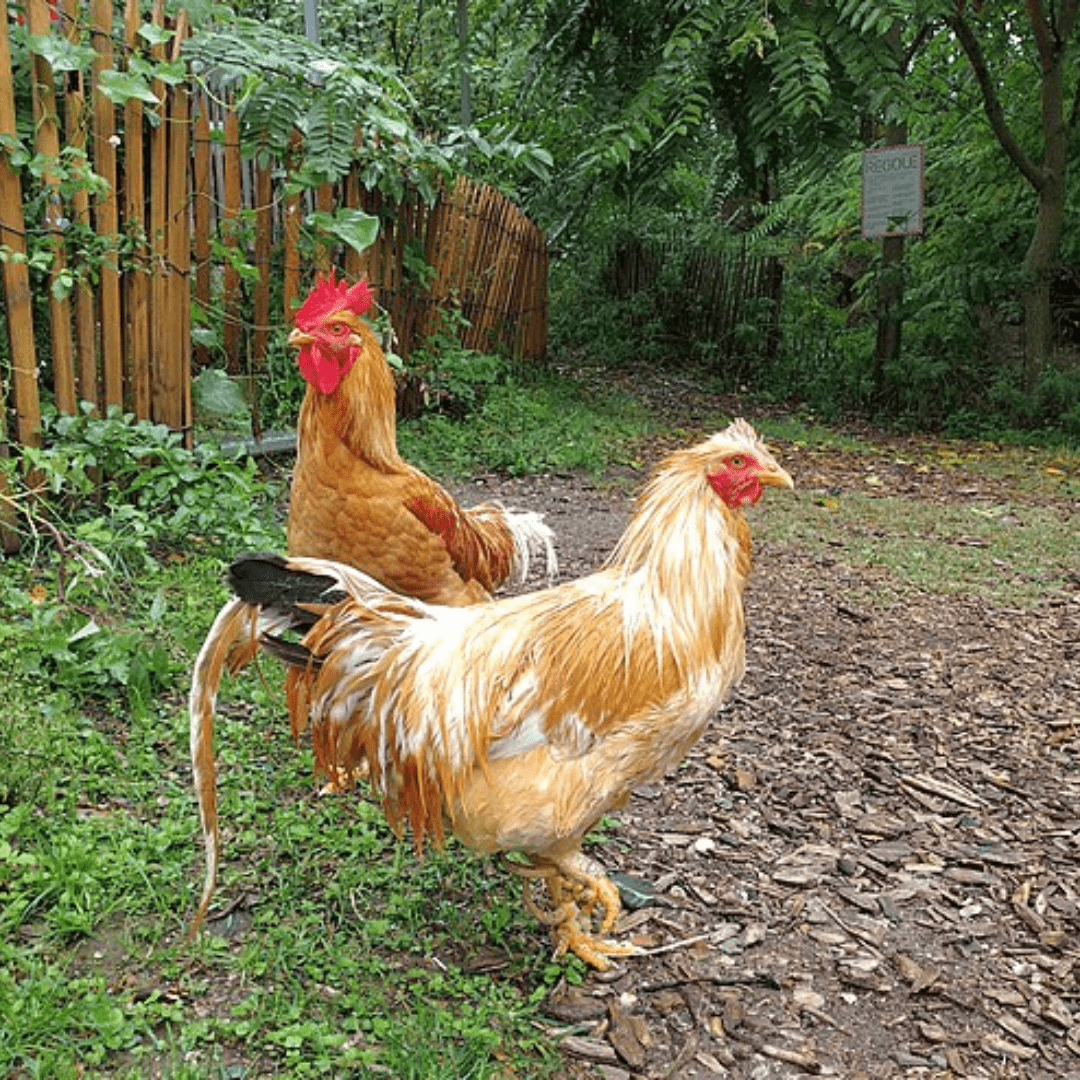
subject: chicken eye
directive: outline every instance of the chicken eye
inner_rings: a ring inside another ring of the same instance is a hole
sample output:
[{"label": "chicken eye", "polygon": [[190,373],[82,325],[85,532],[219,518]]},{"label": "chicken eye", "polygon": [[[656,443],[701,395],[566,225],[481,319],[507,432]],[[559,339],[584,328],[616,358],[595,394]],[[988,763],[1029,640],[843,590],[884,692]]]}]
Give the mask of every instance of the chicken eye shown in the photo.
[{"label": "chicken eye", "polygon": [[341,336],[347,333],[347,327],[343,324],[337,323],[332,325],[331,331],[334,336]]},{"label": "chicken eye", "polygon": [[729,459],[729,465],[734,468],[739,469],[744,468],[747,464],[745,456],[740,455],[735,455]]}]

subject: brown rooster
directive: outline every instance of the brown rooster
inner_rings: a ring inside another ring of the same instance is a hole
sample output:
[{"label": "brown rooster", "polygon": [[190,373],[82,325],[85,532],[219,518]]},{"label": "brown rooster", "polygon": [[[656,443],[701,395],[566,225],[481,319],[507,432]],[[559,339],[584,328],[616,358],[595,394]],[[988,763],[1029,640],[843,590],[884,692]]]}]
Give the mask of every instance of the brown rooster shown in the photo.
[{"label": "brown rooster", "polygon": [[289,711],[310,718],[317,762],[334,776],[365,760],[389,823],[400,833],[407,822],[418,848],[449,833],[481,853],[517,853],[506,868],[547,882],[554,910],[541,912],[526,884],[526,906],[552,928],[558,954],[570,950],[599,969],[633,948],[604,939],[620,911],[618,892],[599,865],[580,851],[583,838],[604,813],[625,803],[631,791],[673,769],[697,739],[744,668],[744,587],[751,564],[750,534],[742,508],[757,501],[765,486],[794,486],[746,421],[738,420],[705,442],[671,454],[646,485],[626,531],[601,571],[548,589],[461,609],[432,605],[389,592],[365,574],[325,560],[271,555],[241,556],[229,571],[235,598],[221,610],[196,661],[190,703],[192,758],[207,851],[207,878],[192,932],[207,911],[216,876],[219,846],[212,736],[213,706],[224,666],[241,667],[260,647],[286,660],[294,674]]},{"label": "brown rooster", "polygon": [[490,502],[464,510],[445,489],[401,458],[396,447],[395,380],[374,334],[362,318],[373,302],[373,293],[364,280],[351,287],[331,277],[319,280],[296,314],[289,343],[299,349],[298,365],[308,385],[298,421],[298,455],[291,486],[287,543],[289,553],[331,559],[361,569],[395,591],[433,603],[463,605],[486,601],[498,586],[513,575],[525,578],[532,546],[545,550],[549,579],[556,571],[552,532],[536,513],[514,513]]}]

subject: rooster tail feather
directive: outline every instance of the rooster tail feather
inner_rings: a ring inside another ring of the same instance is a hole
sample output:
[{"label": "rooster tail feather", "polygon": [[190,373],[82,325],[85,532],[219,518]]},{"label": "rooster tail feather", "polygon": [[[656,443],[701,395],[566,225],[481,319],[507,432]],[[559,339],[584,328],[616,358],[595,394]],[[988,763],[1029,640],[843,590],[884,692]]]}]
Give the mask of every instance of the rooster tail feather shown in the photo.
[{"label": "rooster tail feather", "polygon": [[[223,671],[227,665],[233,670],[257,651],[256,628],[257,609],[239,599],[234,599],[223,607],[216,618],[196,659],[189,698],[190,748],[194,782],[197,794],[205,849],[206,869],[203,891],[188,933],[188,940],[193,940],[206,914],[215,887],[219,857],[219,827],[217,811],[216,772],[213,754],[213,716]],[[242,640],[246,631],[250,635],[252,647]]]},{"label": "rooster tail feather", "polygon": [[544,523],[542,515],[534,512],[505,511],[505,522],[510,532],[514,547],[512,567],[518,583],[523,583],[528,577],[531,555],[534,549],[544,552],[547,583],[552,584],[558,577],[558,562],[554,543],[555,535],[552,529]]},{"label": "rooster tail feather", "polygon": [[297,568],[291,560],[276,553],[260,552],[238,556],[229,567],[229,583],[235,595],[248,603],[279,610],[296,608],[300,605],[331,604],[344,600],[347,596],[342,590],[331,588],[339,583],[337,578]]}]

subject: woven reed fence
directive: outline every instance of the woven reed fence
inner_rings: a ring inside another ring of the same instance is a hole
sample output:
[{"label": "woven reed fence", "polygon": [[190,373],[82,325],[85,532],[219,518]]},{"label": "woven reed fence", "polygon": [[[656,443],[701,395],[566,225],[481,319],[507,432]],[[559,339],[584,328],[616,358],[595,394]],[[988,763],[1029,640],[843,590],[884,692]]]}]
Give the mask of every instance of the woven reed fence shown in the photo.
[{"label": "woven reed fence", "polygon": [[[58,162],[64,148],[85,151],[91,169],[107,183],[106,193],[92,198],[83,190],[68,198],[54,172],[42,176],[47,202],[45,228],[52,244],[48,303],[31,297],[23,205],[31,192],[0,141],[0,250],[3,254],[2,307],[10,348],[10,374],[0,385],[0,452],[11,440],[34,445],[40,438],[42,390],[50,390],[60,412],[73,413],[82,401],[101,411],[113,404],[184,433],[190,441],[192,430],[191,370],[210,359],[205,347],[192,344],[192,301],[221,327],[220,347],[230,374],[259,373],[271,333],[291,323],[291,314],[318,270],[336,269],[352,281],[366,273],[391,320],[403,356],[437,326],[441,311],[452,304],[466,317],[462,345],[485,350],[504,348],[530,359],[542,356],[546,342],[548,257],[544,237],[514,204],[488,187],[460,178],[429,207],[413,193],[393,205],[362,187],[358,170],[310,192],[286,194],[291,163],[242,158],[237,113],[194,92],[194,83],[152,86],[161,104],[150,105],[133,98],[120,110],[98,89],[99,72],[114,67],[112,0],[56,0],[72,18],[87,1],[96,59],[90,79],[68,72],[61,102],[47,61],[34,56],[35,152]],[[331,211],[341,207],[364,210],[381,218],[379,239],[363,253],[325,241],[308,254],[301,242],[301,221],[309,210]],[[139,0],[127,0],[123,21],[124,59],[142,51],[156,59],[180,59],[189,24],[183,9],[169,23],[172,39],[151,48],[142,44]],[[17,135],[7,19],[0,19],[0,140]],[[64,235],[74,222],[104,255],[92,274],[80,273],[80,253]],[[59,33],[47,0],[27,0],[27,20],[32,34]],[[420,250],[435,272],[425,288],[418,287],[407,263]],[[48,362],[37,355],[34,323],[48,312]],[[156,0],[149,21],[165,27],[163,0]],[[7,411],[14,419],[10,434],[3,429]],[[255,268],[243,275],[237,263]]]},{"label": "woven reed fence", "polygon": [[651,309],[643,317],[659,316],[671,337],[681,342],[711,343],[719,360],[741,366],[750,357],[761,357],[777,347],[779,340],[779,318],[783,268],[778,258],[753,255],[745,250],[718,252],[689,249],[685,241],[673,240],[666,243],[646,243],[635,240],[622,244],[608,259],[608,284],[613,295],[627,299],[642,291],[651,292]]}]

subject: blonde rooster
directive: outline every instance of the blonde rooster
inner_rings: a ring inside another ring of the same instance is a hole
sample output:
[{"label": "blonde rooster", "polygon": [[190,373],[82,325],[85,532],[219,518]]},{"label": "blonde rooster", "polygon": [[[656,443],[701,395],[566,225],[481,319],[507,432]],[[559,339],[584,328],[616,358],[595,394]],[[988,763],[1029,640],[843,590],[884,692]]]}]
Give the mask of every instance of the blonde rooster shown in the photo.
[{"label": "blonde rooster", "polygon": [[317,762],[334,776],[365,760],[387,818],[399,833],[407,823],[419,849],[428,838],[439,845],[448,831],[478,853],[517,853],[506,868],[548,884],[553,909],[540,910],[525,887],[528,909],[551,926],[558,954],[570,950],[598,969],[633,948],[607,939],[620,910],[618,892],[599,865],[580,850],[583,838],[607,811],[624,804],[633,788],[661,777],[685,756],[744,669],[744,587],[751,564],[750,535],[743,508],[759,499],[765,486],[794,486],[746,421],[738,420],[705,442],[671,454],[644,488],[626,532],[600,572],[549,589],[464,608],[432,605],[391,593],[364,573],[326,560],[270,555],[241,556],[230,569],[235,598],[221,610],[196,661],[190,705],[192,757],[207,850],[207,877],[194,928],[207,910],[216,877],[219,847],[212,740],[214,700],[225,664],[237,669],[261,648],[283,658],[292,668],[290,713],[310,719]]}]

